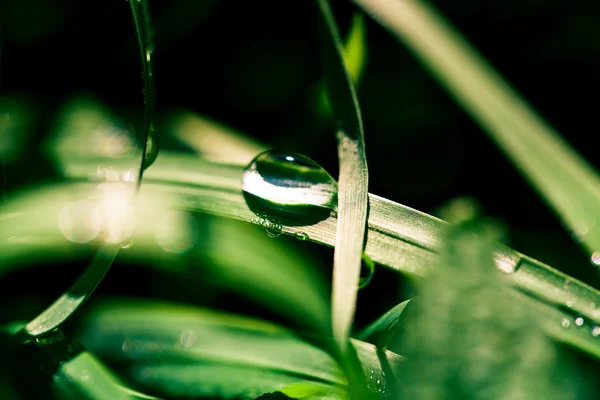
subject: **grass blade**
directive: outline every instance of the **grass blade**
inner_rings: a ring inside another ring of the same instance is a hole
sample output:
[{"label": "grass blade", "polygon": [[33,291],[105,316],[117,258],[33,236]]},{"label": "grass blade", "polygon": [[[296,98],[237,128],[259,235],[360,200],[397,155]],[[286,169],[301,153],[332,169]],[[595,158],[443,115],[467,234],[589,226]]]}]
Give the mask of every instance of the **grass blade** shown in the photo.
[{"label": "grass blade", "polygon": [[83,352],[61,365],[53,377],[53,388],[56,394],[62,399],[117,400],[132,400],[138,398],[147,398],[149,397],[134,395],[134,392],[124,388],[114,375],[105,367],[91,354],[87,352]]},{"label": "grass blade", "polygon": [[318,0],[319,7],[328,32],[324,47],[325,81],[335,123],[340,167],[338,197],[338,219],[334,257],[334,264],[332,298],[332,326],[334,336],[343,350],[346,346],[354,315],[360,275],[360,268],[365,238],[368,200],[368,177],[363,130],[358,102],[353,84],[344,63],[342,42],[328,0]]},{"label": "grass blade", "polygon": [[597,205],[600,201],[600,180],[596,171],[549,126],[520,96],[465,40],[434,8],[420,0],[389,1],[385,0],[353,0],[375,19],[408,46],[460,104],[489,135],[551,207],[576,239],[590,255],[600,249],[600,224],[596,223],[598,216]]},{"label": "grass blade", "polygon": [[406,307],[410,303],[410,299],[397,305],[359,332],[356,336],[357,339],[371,343],[380,348],[386,348],[395,335],[401,323],[401,318]]},{"label": "grass blade", "polygon": [[[248,207],[242,195],[241,180],[244,167],[207,162],[197,157],[163,152],[161,156],[147,173],[141,197],[160,198],[168,196],[168,206],[234,219],[251,223],[255,215]],[[78,178],[85,177],[89,167],[85,165],[70,164],[71,180],[61,185],[42,187],[17,195],[0,209],[0,275],[23,266],[23,262],[43,249],[44,259],[51,256],[56,258],[73,257],[81,254],[81,247],[70,246],[58,229],[55,222],[62,205],[67,203],[74,190],[88,188],[92,184],[77,182]],[[430,274],[442,248],[445,223],[434,217],[374,195],[369,195],[370,206],[367,241],[365,252],[376,262],[408,277],[419,278]],[[505,273],[504,278],[516,289],[532,296],[536,305],[547,310],[550,320],[549,324],[560,324],[561,317],[573,321],[578,314],[591,324],[600,324],[600,294],[597,290],[538,261],[505,247],[499,247],[494,255],[495,266]],[[331,247],[335,242],[337,219],[333,216],[314,225],[303,227],[284,226],[283,233],[294,236],[301,232],[307,234],[307,240]],[[546,332],[559,339],[571,343],[584,340],[588,348],[593,348],[596,356],[600,355],[600,342],[590,335],[580,336],[577,330],[569,329],[555,330],[549,326]]]},{"label": "grass blade", "polygon": [[[140,137],[140,146],[142,149],[142,155],[146,154],[149,140],[156,140],[153,136],[153,124],[155,109],[155,89],[153,71],[153,57],[154,49],[150,24],[150,18],[147,0],[139,0],[135,1],[129,1],[139,49],[142,71],[144,91],[144,120],[143,133]],[[144,171],[149,165],[144,155],[141,162],[138,181],[138,185],[141,185],[142,178]],[[158,145],[154,142],[154,146]]]},{"label": "grass blade", "polygon": [[[309,381],[326,385],[333,391],[346,390],[347,382],[343,372],[328,353],[298,338],[294,333],[277,325],[246,317],[188,306],[148,301],[112,301],[96,307],[85,317],[80,337],[83,343],[103,360],[120,365],[130,380],[149,391],[168,397],[239,396],[245,398],[275,391],[296,383]],[[392,379],[403,358],[391,352],[379,353],[374,346],[360,341],[353,342],[365,370],[373,371],[374,379],[382,379],[386,374]]]}]

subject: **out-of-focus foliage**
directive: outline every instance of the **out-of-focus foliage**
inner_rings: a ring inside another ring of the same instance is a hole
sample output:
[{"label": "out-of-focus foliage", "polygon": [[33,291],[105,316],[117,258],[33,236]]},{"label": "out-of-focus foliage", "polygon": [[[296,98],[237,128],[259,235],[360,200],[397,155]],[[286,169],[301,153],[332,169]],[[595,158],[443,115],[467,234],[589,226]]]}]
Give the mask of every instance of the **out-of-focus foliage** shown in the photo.
[{"label": "out-of-focus foliage", "polygon": [[402,398],[438,399],[444,398],[487,399],[579,399],[594,398],[588,388],[584,372],[568,361],[558,348],[539,329],[540,320],[523,301],[505,286],[500,272],[492,266],[493,243],[485,235],[485,230],[476,222],[470,221],[448,230],[447,244],[443,260],[429,279],[420,286],[418,297],[413,300],[410,322],[405,328],[406,334],[397,340],[392,348],[401,351],[410,361],[400,374],[404,379],[399,391]]}]

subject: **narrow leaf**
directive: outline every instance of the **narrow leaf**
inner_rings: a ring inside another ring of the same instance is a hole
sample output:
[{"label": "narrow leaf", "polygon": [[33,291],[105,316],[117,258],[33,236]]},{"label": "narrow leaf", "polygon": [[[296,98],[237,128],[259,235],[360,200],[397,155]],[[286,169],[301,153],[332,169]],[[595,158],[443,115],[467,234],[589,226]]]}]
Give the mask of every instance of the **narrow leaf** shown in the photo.
[{"label": "narrow leaf", "polygon": [[373,344],[380,348],[386,348],[395,335],[401,324],[401,317],[406,307],[410,303],[410,299],[397,305],[359,332],[355,337],[359,339]]},{"label": "narrow leaf", "polygon": [[[250,397],[279,390],[295,383],[312,382],[323,384],[333,391],[347,390],[347,383],[344,373],[328,353],[301,339],[292,332],[277,325],[246,317],[188,306],[156,302],[114,301],[92,309],[85,319],[80,337],[84,345],[105,361],[122,365],[127,377],[139,386],[168,397],[233,396]],[[373,345],[358,341],[352,341],[365,371],[372,371],[373,381],[394,380],[395,372],[403,358],[391,352],[380,353]]]},{"label": "narrow leaf", "polygon": [[324,41],[325,80],[335,122],[340,168],[338,198],[338,219],[334,257],[334,264],[332,298],[332,316],[333,334],[343,350],[346,346],[354,315],[359,284],[361,259],[363,252],[367,216],[368,194],[368,175],[362,122],[357,98],[352,81],[344,64],[342,44],[334,17],[327,0],[319,0],[318,2],[323,20],[329,33]]},{"label": "narrow leaf", "polygon": [[61,365],[53,377],[53,388],[60,398],[65,400],[72,399],[82,400],[86,399],[93,400],[129,400],[137,398],[145,398],[133,394],[137,393],[129,390],[124,390],[122,385],[116,377],[97,360],[94,356],[87,352],[83,352]]},{"label": "narrow leaf", "polygon": [[139,174],[138,185],[140,185],[144,171],[149,165],[155,157],[149,159],[145,157],[148,145],[155,146],[154,152],[157,145],[153,133],[153,122],[155,110],[155,91],[153,67],[154,49],[150,19],[147,0],[138,0],[134,1],[129,1],[140,54],[144,91],[144,122],[142,135],[138,135],[143,156]]},{"label": "narrow leaf", "polygon": [[[600,180],[597,172],[545,121],[534,110],[472,47],[433,7],[420,0],[391,1],[385,0],[353,0],[410,48],[459,103],[488,134],[550,206],[576,239],[590,255],[600,249],[600,216],[597,206],[600,201]],[[597,260],[600,264],[600,257],[592,257],[592,261]]]}]

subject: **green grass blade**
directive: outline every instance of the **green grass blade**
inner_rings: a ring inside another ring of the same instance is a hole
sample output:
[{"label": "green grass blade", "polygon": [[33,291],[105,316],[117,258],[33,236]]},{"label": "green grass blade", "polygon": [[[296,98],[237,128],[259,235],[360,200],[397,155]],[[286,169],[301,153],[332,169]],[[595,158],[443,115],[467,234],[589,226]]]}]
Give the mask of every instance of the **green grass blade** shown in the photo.
[{"label": "green grass blade", "polygon": [[[343,57],[348,73],[356,86],[358,86],[364,72],[367,61],[366,25],[364,15],[359,12],[355,12],[353,16],[350,28],[343,49]],[[318,88],[320,93],[318,107],[319,113],[325,116],[331,116],[331,108],[324,81],[319,81]]]},{"label": "green grass blade", "polygon": [[[144,119],[143,134],[138,136],[140,139],[140,146],[142,149],[142,155],[146,154],[148,143],[148,139],[155,140],[153,137],[153,123],[155,111],[155,90],[153,68],[154,47],[152,39],[152,34],[147,0],[138,0],[129,2],[137,39],[140,56],[144,90]],[[141,184],[144,171],[149,165],[145,156],[141,160],[138,185]],[[156,147],[156,140],[154,144]]]},{"label": "green grass blade", "polygon": [[368,194],[368,178],[363,129],[357,98],[352,81],[344,64],[342,44],[335,20],[327,0],[318,1],[322,17],[329,33],[324,41],[325,81],[335,123],[340,169],[338,187],[338,219],[334,257],[332,305],[332,324],[334,336],[344,349],[350,332],[356,305],[356,298],[358,290],[367,216]]},{"label": "green grass blade", "polygon": [[581,245],[591,254],[600,249],[600,224],[596,223],[598,219],[597,205],[600,201],[600,182],[597,172],[544,121],[521,97],[460,35],[434,8],[420,0],[391,1],[383,0],[353,0],[375,19],[408,46],[453,96],[456,100],[490,136],[553,209]]},{"label": "green grass blade", "polygon": [[[307,381],[321,383],[338,390],[346,387],[345,375],[328,353],[300,339],[290,331],[277,325],[247,317],[187,306],[149,301],[113,301],[92,309],[85,317],[80,337],[85,346],[102,359],[122,366],[130,380],[146,390],[168,397],[232,396],[256,396],[281,389],[294,383]],[[379,353],[374,346],[364,342],[352,341],[365,370],[372,371],[374,377],[381,380],[387,375],[391,379],[403,358],[391,352]]]},{"label": "green grass blade", "polygon": [[[242,167],[206,162],[197,157],[163,152],[161,156],[147,172],[140,196],[155,199],[167,198],[168,206],[229,218],[251,223],[255,216],[244,200],[241,187]],[[60,185],[41,187],[13,196],[10,201],[0,207],[0,274],[31,264],[31,258],[39,254],[57,259],[80,256],[91,249],[85,246],[74,246],[65,240],[55,221],[64,204],[68,203],[73,190],[89,189],[91,184],[73,180]],[[431,273],[443,244],[444,223],[437,218],[371,194],[367,241],[365,252],[377,263],[409,277],[420,278]],[[590,324],[600,324],[600,294],[597,290],[538,261],[505,247],[499,247],[494,255],[495,266],[505,273],[504,277],[516,289],[527,293],[537,300],[537,304],[550,308],[571,321],[579,314]],[[308,236],[306,240],[332,247],[335,241],[337,218],[331,217],[314,225],[303,227],[284,226],[283,233],[294,236],[302,232]],[[550,334],[571,343],[579,333],[572,329],[561,329]],[[76,164],[69,165],[71,179],[85,177],[89,166]],[[587,334],[588,345],[598,349],[600,342]],[[136,236],[134,249],[143,246]],[[560,323],[560,319],[553,319],[553,324]]]},{"label": "green grass blade", "polygon": [[348,396],[347,392],[334,387],[312,382],[299,382],[283,388],[276,392],[264,395],[257,399],[265,400],[282,398],[279,394],[287,396],[286,398],[305,400],[319,399],[322,400],[346,400]]},{"label": "green grass blade", "polygon": [[91,354],[87,352],[83,352],[61,365],[58,370],[53,376],[53,389],[59,398],[67,400],[73,399],[78,400],[88,399],[91,400],[130,400],[138,398],[145,398],[135,395],[132,391],[125,389],[116,377]]},{"label": "green grass blade", "polygon": [[406,307],[410,303],[410,299],[397,305],[359,332],[356,336],[357,339],[371,343],[380,348],[386,348],[395,335],[401,324],[401,318]]}]

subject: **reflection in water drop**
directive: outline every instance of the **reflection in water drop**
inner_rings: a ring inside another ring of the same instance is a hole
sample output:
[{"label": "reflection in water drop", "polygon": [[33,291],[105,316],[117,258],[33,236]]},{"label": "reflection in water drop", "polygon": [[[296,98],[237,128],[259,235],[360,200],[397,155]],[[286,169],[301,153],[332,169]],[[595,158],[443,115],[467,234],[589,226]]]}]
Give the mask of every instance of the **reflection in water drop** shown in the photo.
[{"label": "reflection in water drop", "polygon": [[596,265],[600,265],[600,251],[597,251],[593,253],[591,257],[591,262]]},{"label": "reflection in water drop", "polygon": [[362,289],[369,285],[373,277],[375,270],[375,264],[370,258],[370,257],[365,254],[363,254],[361,265],[361,273],[359,283],[359,289]]},{"label": "reflection in water drop", "polygon": [[561,326],[564,328],[568,328],[570,327],[570,323],[568,319],[564,318],[562,318],[561,321]]},{"label": "reflection in water drop", "polygon": [[98,184],[101,195],[100,208],[102,211],[103,219],[102,238],[109,243],[123,243],[129,241],[133,233],[133,196],[136,194],[130,184],[124,183],[111,183]]},{"label": "reflection in water drop", "polygon": [[582,326],[584,324],[584,320],[583,317],[580,316],[575,319],[575,324],[578,326]]},{"label": "reflection in water drop", "polygon": [[102,229],[103,223],[103,217],[99,208],[93,203],[89,201],[81,200],[68,205],[63,208],[59,215],[59,228],[66,239],[75,243],[85,243],[89,242],[99,235]]},{"label": "reflection in water drop", "polygon": [[246,168],[243,175],[243,193],[249,208],[258,215],[262,216],[267,215],[269,220],[274,220],[289,225],[309,225],[328,218],[332,209],[336,209],[337,195],[337,182],[320,166],[305,156],[291,153],[279,153],[272,150],[259,154]]},{"label": "reflection in water drop", "polygon": [[172,253],[180,254],[184,253],[192,248],[196,242],[198,237],[199,231],[198,225],[195,219],[187,213],[182,211],[171,211],[162,215],[156,224],[155,233],[155,237],[158,244],[166,251]]},{"label": "reflection in water drop", "polygon": [[593,337],[597,337],[600,336],[600,326],[597,325],[592,328],[591,333]]}]

